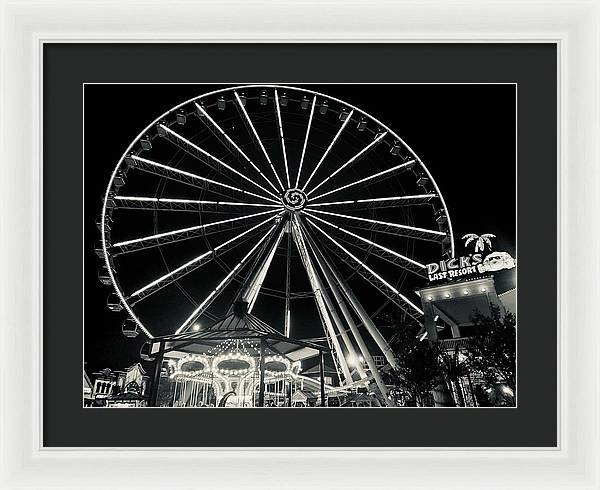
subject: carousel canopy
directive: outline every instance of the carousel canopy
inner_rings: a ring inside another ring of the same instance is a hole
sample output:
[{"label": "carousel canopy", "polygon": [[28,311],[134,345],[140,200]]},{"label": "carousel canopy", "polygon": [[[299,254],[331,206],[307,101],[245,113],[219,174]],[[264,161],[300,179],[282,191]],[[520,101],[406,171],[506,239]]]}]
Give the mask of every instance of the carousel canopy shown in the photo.
[{"label": "carousel canopy", "polygon": [[233,312],[218,320],[209,326],[197,331],[189,331],[173,335],[155,338],[148,341],[149,347],[148,351],[152,356],[157,353],[161,342],[165,342],[165,356],[173,358],[183,357],[189,354],[204,354],[223,342],[230,340],[237,340],[259,344],[263,341],[266,353],[283,355],[293,362],[307,359],[317,356],[321,352],[329,352],[328,348],[315,343],[286,337],[275,329],[253,315],[247,312],[245,305],[237,303]]}]

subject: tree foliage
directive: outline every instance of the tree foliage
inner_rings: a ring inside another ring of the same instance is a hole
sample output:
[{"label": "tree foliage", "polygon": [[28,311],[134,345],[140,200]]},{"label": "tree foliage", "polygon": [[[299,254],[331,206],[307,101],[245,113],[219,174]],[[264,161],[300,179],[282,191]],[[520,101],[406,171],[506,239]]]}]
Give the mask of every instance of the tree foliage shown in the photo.
[{"label": "tree foliage", "polygon": [[396,384],[404,391],[410,394],[417,403],[422,404],[422,400],[430,395],[430,391],[437,385],[441,371],[438,359],[440,354],[438,345],[427,341],[420,341],[417,335],[417,329],[410,325],[400,325],[391,343],[398,361],[397,378]]},{"label": "tree foliage", "polygon": [[465,353],[467,357],[466,362],[468,368],[473,372],[480,374],[490,388],[502,383],[506,385],[514,392],[516,385],[516,316],[510,312],[503,316],[498,307],[492,308],[491,317],[480,314],[475,315],[474,320],[479,335],[473,337]]}]

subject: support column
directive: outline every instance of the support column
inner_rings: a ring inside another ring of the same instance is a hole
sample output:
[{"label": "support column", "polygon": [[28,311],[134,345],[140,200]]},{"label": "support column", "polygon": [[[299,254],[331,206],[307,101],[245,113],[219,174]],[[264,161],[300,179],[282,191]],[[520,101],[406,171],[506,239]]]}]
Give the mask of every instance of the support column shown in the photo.
[{"label": "support column", "polygon": [[156,357],[155,362],[155,366],[153,378],[152,387],[149,406],[154,407],[156,406],[160,381],[160,377],[165,348],[165,341],[161,341],[159,345],[159,350]]},{"label": "support column", "polygon": [[[319,286],[321,290],[323,299],[329,311],[334,324],[337,326],[349,356],[357,360],[357,355],[355,350],[343,324],[328,294],[327,294],[319,278]],[[357,372],[361,378],[365,378],[366,374],[360,363],[357,366]]]},{"label": "support column", "polygon": [[388,363],[395,369],[397,369],[397,363],[392,350],[387,342],[383,337],[361,304],[356,297],[351,289],[346,283],[333,266],[326,262],[336,281],[339,285],[342,291],[360,318],[365,327],[373,338],[385,356]]},{"label": "support column", "polygon": [[284,335],[289,338],[291,335],[291,328],[290,305],[290,292],[291,270],[291,228],[289,220],[286,224],[287,239],[286,260],[286,293],[285,306],[284,329]]},{"label": "support column", "polygon": [[265,389],[264,382],[264,367],[265,349],[264,342],[262,338],[260,342],[260,347],[259,382],[259,399],[258,403],[259,407],[264,407],[264,393]]},{"label": "support column", "polygon": [[388,407],[394,405],[388,397],[387,388],[380,375],[373,359],[356,325],[353,320],[351,315],[333,279],[330,266],[326,259],[319,249],[315,246],[309,236],[309,243],[319,266],[323,272],[325,278],[330,287],[335,298],[338,303],[363,356],[380,391]]},{"label": "support column", "polygon": [[265,258],[251,282],[250,285],[243,295],[242,300],[248,303],[248,312],[251,313],[257,298],[276,251],[279,246],[285,230],[285,226],[281,231],[272,248]]},{"label": "support column", "polygon": [[331,339],[332,346],[343,373],[346,383],[351,385],[352,381],[349,369],[340,344],[333,324],[323,298],[323,289],[319,278],[313,266],[301,232],[299,223],[296,216],[295,220],[292,224],[297,247],[308,275],[311,286],[315,296],[315,301],[326,331]]},{"label": "support column", "polygon": [[324,407],[325,405],[325,394],[324,373],[323,351],[319,351],[319,366],[320,380],[321,402],[321,406]]}]

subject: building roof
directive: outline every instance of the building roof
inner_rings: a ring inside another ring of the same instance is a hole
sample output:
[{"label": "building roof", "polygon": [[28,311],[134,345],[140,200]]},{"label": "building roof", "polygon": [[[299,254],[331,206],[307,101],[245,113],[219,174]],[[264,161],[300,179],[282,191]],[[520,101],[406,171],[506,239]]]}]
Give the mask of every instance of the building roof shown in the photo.
[{"label": "building roof", "polygon": [[516,314],[517,301],[516,288],[514,288],[509,290],[498,295],[499,299],[503,304],[506,310],[514,314]]},{"label": "building roof", "polygon": [[295,391],[292,397],[292,401],[300,401],[315,400],[317,399],[317,395],[316,395],[312,392],[308,390],[298,390],[296,391]]},{"label": "building roof", "polygon": [[133,392],[125,392],[107,397],[108,400],[113,401],[123,401],[142,400],[146,400],[147,398],[137,393]]},{"label": "building roof", "polygon": [[89,389],[91,390],[93,385],[89,377],[85,371],[83,373],[83,383],[84,389]]},{"label": "building roof", "polygon": [[142,365],[140,365],[142,364],[138,362],[125,369],[125,372],[128,372],[134,369],[137,369],[140,373],[143,376],[147,374]]}]

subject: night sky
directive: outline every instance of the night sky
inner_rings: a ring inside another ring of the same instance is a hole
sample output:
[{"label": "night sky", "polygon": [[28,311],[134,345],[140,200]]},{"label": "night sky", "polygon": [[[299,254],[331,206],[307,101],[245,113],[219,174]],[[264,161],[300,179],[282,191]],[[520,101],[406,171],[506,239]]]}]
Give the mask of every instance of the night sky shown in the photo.
[{"label": "night sky", "polygon": [[[303,85],[308,88],[348,102],[377,118],[397,133],[421,159],[435,179],[446,202],[453,224],[457,256],[465,252],[461,238],[466,233],[495,233],[494,249],[506,251],[516,257],[515,85]],[[112,313],[106,307],[106,298],[112,289],[99,283],[97,276],[101,262],[94,252],[94,244],[101,238],[95,223],[101,211],[102,199],[112,171],[128,146],[143,129],[161,114],[186,100],[226,86],[196,85],[87,85],[85,89],[85,211],[85,326],[85,369],[89,374],[106,367],[121,369],[139,361],[139,348],[146,338],[143,334],[132,340],[123,337],[120,329],[127,313]],[[176,320],[193,309],[191,301],[200,301],[239,256],[234,251],[223,257],[224,263],[204,267],[179,281],[191,298],[172,285],[140,303],[144,319],[156,326],[155,335],[172,333],[181,322]],[[198,249],[208,246],[202,237],[164,247],[162,256],[157,249],[129,254],[116,262],[122,283],[132,288],[165,273],[165,263],[171,268],[198,254]],[[151,211],[117,210],[115,216],[115,239],[137,237],[198,223],[198,213],[159,213],[156,226]],[[197,198],[192,192],[136,171],[130,173],[121,194]],[[299,337],[322,336],[313,299],[293,300],[298,306],[291,325]],[[386,298],[342,263],[336,263],[369,312],[377,311]],[[426,285],[410,274],[392,271],[387,263],[371,259],[366,262],[396,283],[400,282],[412,301],[420,301],[413,289]],[[254,314],[280,329],[284,301],[272,295],[258,301]],[[435,259],[430,245],[413,240],[384,237],[381,243],[400,251]],[[329,112],[331,124],[315,135],[314,148],[307,148],[306,165],[314,164],[336,130],[335,117]],[[390,196],[412,191],[400,176],[363,190],[374,197]],[[169,154],[158,146],[150,158],[196,171],[203,165],[174,151]],[[272,265],[273,274],[265,280],[265,292],[281,290],[285,256],[281,248]],[[362,177],[389,167],[389,162],[377,169],[383,155],[375,153],[355,165],[354,176]],[[375,219],[422,224],[422,208],[409,216],[397,210],[377,211]],[[223,315],[241,284],[234,283],[209,310],[214,317]],[[515,271],[507,271],[496,276],[497,290],[502,292],[515,286]],[[293,292],[308,291],[308,282],[295,264],[293,268]],[[297,162],[302,141],[290,142],[288,153],[291,169]],[[233,132],[245,130],[236,121],[232,106],[223,112]],[[323,176],[348,158],[343,154],[323,164]],[[291,113],[282,108],[284,124],[293,140],[294,124]],[[331,196],[331,200],[358,198],[363,189],[354,189],[349,193]],[[253,160],[264,163],[258,149],[244,145]],[[214,153],[225,159],[226,149],[214,147]],[[261,110],[256,101],[249,101],[247,107],[252,116],[252,107]],[[208,216],[210,221],[232,217],[215,214]],[[279,145],[267,146],[269,154],[276,155]],[[365,251],[354,247],[353,251],[363,260]],[[221,114],[214,108],[208,111],[215,117]],[[348,143],[348,156],[356,153]],[[196,118],[193,123],[199,130],[202,126]],[[319,182],[319,172],[310,187]],[[308,112],[297,128],[308,120]],[[327,210],[349,214],[347,210]],[[393,314],[389,305],[383,311]],[[266,109],[273,111],[272,100]],[[255,112],[258,122],[262,114]]]}]

